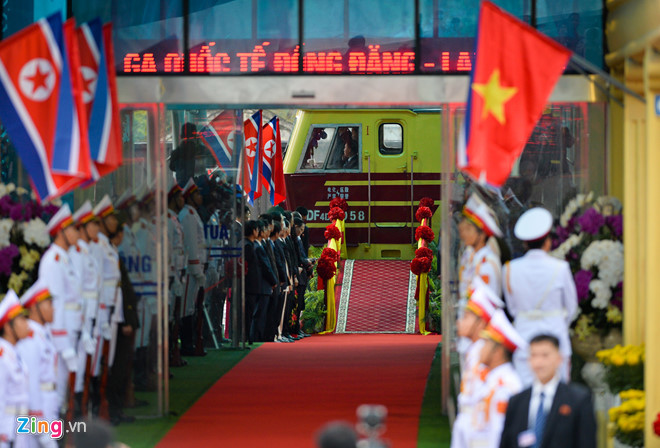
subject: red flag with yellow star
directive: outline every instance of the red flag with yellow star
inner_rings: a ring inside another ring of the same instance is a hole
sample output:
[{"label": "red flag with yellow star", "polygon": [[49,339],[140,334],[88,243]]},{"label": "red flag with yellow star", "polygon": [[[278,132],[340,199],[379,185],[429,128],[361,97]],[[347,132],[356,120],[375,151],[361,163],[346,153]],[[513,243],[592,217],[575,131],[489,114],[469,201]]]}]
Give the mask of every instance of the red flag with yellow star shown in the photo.
[{"label": "red flag with yellow star", "polygon": [[476,60],[473,68],[467,106],[464,139],[458,148],[457,163],[459,168],[480,182],[499,187],[506,181],[516,160],[520,155],[528,138],[536,124],[556,83],[562,74],[571,54],[569,50],[516,18],[503,11],[489,1],[482,1],[477,40]]}]

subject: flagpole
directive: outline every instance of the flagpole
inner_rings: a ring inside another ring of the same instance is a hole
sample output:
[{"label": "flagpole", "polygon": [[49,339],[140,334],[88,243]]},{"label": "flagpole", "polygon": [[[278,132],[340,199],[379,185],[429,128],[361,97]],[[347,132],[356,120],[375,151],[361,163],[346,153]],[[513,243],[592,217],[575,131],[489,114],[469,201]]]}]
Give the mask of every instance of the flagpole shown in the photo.
[{"label": "flagpole", "polygon": [[[617,88],[630,95],[645,104],[646,102],[645,98],[635,92],[599,67],[589,61],[581,56],[577,55],[576,53],[572,53],[570,61],[574,66],[597,74],[606,80],[605,81],[613,85]],[[580,72],[599,88],[603,88],[591,78],[589,78],[587,73],[582,71]],[[609,96],[613,96],[604,88],[603,89]]]}]

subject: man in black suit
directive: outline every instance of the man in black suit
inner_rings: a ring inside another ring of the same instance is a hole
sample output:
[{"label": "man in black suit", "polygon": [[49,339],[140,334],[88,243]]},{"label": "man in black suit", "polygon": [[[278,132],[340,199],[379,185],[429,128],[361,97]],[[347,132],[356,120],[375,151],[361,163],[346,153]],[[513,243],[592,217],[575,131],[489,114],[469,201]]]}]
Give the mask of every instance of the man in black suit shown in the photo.
[{"label": "man in black suit", "polygon": [[[259,229],[256,221],[251,220],[244,223],[243,227],[245,239],[243,244],[244,248],[243,262],[247,269],[245,276],[245,312],[243,322],[243,337],[250,338],[250,331],[255,307],[260,290],[261,279],[262,275],[260,266],[257,259],[254,247],[255,242],[258,236]],[[240,307],[240,302],[235,304]]]},{"label": "man in black suit", "polygon": [[535,376],[533,386],[512,397],[509,402],[500,444],[500,448],[528,447],[539,448],[596,448],[596,421],[590,392],[584,386],[562,383],[558,371],[562,363],[562,356],[559,350],[559,340],[553,335],[538,335],[531,340],[529,348],[529,364]]},{"label": "man in black suit", "polygon": [[270,231],[266,221],[258,221],[258,237],[253,243],[256,261],[259,264],[261,273],[259,292],[256,302],[250,332],[250,341],[256,341],[265,342],[264,337],[267,325],[267,313],[269,301],[274,289],[278,284],[276,269],[272,266],[267,252],[265,246],[268,242]]}]

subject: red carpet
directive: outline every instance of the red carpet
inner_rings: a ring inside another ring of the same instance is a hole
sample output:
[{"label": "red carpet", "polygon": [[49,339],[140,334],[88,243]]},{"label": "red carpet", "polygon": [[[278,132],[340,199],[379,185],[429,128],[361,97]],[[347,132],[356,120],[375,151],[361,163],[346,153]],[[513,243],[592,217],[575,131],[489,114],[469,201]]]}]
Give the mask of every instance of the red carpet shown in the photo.
[{"label": "red carpet", "polygon": [[410,262],[406,261],[372,260],[356,260],[354,264],[345,330],[347,332],[406,332],[407,303],[410,273]]},{"label": "red carpet", "polygon": [[425,386],[434,352],[440,340],[440,336],[400,335],[329,335],[316,336],[290,344],[266,344],[256,349],[214,385],[179,421],[160,443],[157,448],[202,447],[222,447],[271,448],[314,447],[314,433],[326,422],[339,419],[355,423],[357,406],[364,403],[383,404],[388,407],[387,430],[384,437],[396,448],[417,447],[418,423]]}]

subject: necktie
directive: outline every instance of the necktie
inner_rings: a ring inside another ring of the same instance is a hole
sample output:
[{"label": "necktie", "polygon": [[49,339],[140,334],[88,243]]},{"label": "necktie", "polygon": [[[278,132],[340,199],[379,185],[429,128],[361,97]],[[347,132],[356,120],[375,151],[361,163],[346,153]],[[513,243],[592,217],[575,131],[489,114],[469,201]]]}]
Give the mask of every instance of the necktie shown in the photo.
[{"label": "necktie", "polygon": [[544,406],[544,395],[543,391],[540,395],[539,407],[537,411],[535,424],[534,427],[534,431],[536,438],[535,448],[539,448],[541,445],[544,429],[546,421],[546,416]]}]

